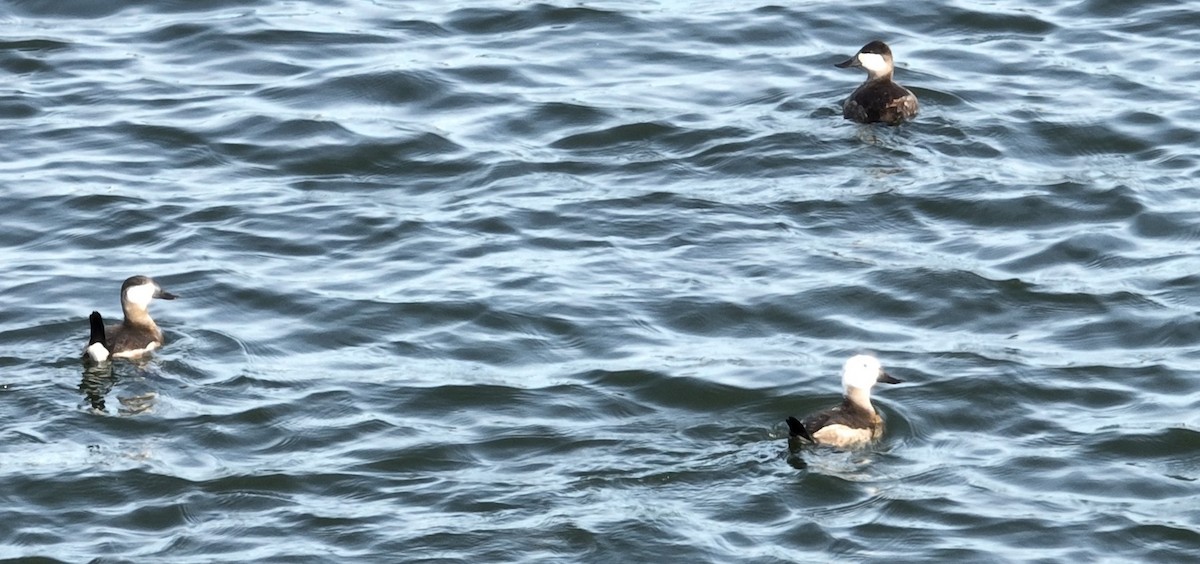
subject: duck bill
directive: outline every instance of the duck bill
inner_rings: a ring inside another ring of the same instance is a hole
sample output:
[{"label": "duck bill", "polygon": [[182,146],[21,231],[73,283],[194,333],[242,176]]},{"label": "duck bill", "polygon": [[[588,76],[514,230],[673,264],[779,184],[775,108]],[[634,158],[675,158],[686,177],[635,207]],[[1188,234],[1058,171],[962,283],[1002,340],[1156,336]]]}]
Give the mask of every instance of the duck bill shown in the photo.
[{"label": "duck bill", "polygon": [[890,384],[896,384],[901,383],[904,381],[895,378],[890,375],[886,373],[881,373],[877,380],[878,382]]},{"label": "duck bill", "polygon": [[178,296],[165,291],[159,289],[154,295],[153,297],[158,299],[173,300],[177,298]]},{"label": "duck bill", "polygon": [[858,54],[840,63],[837,63],[833,66],[840,68],[846,68],[857,67],[862,66],[858,58]]}]

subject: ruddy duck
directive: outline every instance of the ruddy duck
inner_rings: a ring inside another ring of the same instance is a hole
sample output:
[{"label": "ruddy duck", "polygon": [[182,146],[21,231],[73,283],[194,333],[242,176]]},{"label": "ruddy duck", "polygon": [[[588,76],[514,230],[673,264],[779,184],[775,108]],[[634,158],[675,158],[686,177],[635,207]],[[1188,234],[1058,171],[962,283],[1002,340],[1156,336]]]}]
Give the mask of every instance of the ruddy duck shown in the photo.
[{"label": "ruddy duck", "polygon": [[789,429],[789,445],[795,448],[805,441],[840,448],[846,448],[864,445],[882,436],[885,424],[870,403],[870,389],[878,382],[893,384],[902,382],[886,373],[877,359],[868,355],[856,355],[847,360],[843,368],[842,382],[844,390],[844,399],[840,405],[811,415],[801,421],[793,417],[786,418]]},{"label": "ruddy duck", "polygon": [[172,300],[177,296],[164,291],[152,278],[138,275],[128,278],[122,285],[121,300],[124,317],[122,323],[105,327],[102,316],[96,311],[90,315],[91,335],[83,356],[86,361],[101,362],[114,358],[135,358],[140,357],[161,346],[164,341],[162,332],[148,313],[148,307],[153,298]]},{"label": "ruddy duck", "polygon": [[889,125],[898,125],[913,118],[918,113],[918,101],[913,93],[893,81],[893,58],[890,48],[881,41],[873,41],[860,49],[858,53],[849,59],[834,66],[841,68],[856,67],[864,68],[868,74],[867,80],[857,88],[843,104],[843,117],[860,123],[873,123],[880,122]]}]

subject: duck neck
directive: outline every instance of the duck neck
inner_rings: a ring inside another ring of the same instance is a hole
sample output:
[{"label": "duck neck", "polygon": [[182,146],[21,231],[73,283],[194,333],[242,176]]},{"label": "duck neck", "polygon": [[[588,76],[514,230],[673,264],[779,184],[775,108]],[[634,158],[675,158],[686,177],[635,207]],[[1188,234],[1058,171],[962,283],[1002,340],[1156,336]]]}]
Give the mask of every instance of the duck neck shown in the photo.
[{"label": "duck neck", "polygon": [[874,409],[870,401],[870,389],[858,388],[846,388],[845,397],[848,402],[857,406],[870,413],[875,413]]},{"label": "duck neck", "polygon": [[894,70],[890,68],[877,71],[868,70],[867,82],[882,80],[892,80]]},{"label": "duck neck", "polygon": [[126,303],[123,307],[124,320],[127,325],[155,327],[155,324],[149,315],[147,309]]}]

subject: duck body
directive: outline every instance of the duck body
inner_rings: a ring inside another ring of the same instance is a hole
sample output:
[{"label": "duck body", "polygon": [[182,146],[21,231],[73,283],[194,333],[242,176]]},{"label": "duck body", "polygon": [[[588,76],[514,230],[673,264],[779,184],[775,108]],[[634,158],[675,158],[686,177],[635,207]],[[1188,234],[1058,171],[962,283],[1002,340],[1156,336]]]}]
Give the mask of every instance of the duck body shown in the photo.
[{"label": "duck body", "polygon": [[869,411],[846,399],[842,404],[824,411],[806,416],[802,422],[791,416],[787,420],[791,437],[803,438],[813,443],[844,449],[872,442],[882,437],[885,427],[883,420],[875,411]]},{"label": "duck body", "polygon": [[889,80],[885,82],[879,81],[868,81],[858,87],[845,102],[843,108],[843,118],[863,124],[878,123],[895,126],[910,120],[918,113],[918,103],[915,96],[910,91],[896,83]]}]

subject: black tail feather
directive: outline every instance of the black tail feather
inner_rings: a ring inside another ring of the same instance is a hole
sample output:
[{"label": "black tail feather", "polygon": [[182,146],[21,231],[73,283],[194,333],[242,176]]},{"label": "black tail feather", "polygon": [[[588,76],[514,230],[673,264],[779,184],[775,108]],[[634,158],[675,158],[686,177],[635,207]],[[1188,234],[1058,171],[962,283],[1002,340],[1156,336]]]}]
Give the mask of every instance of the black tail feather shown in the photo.
[{"label": "black tail feather", "polygon": [[788,417],[786,421],[789,428],[789,436],[802,438],[811,442],[815,442],[811,435],[799,420],[794,417]]},{"label": "black tail feather", "polygon": [[100,343],[107,348],[106,334],[102,315],[98,311],[93,311],[89,317],[90,325],[90,331],[89,346],[96,343]]},{"label": "black tail feather", "polygon": [[[89,341],[84,354],[86,359],[89,355],[88,350],[94,345],[98,343],[104,348],[106,352],[111,352],[107,343],[106,334],[103,317],[99,312],[93,311],[89,317],[90,327],[90,334]],[[107,354],[104,354],[106,358],[98,360],[107,360]]]}]

